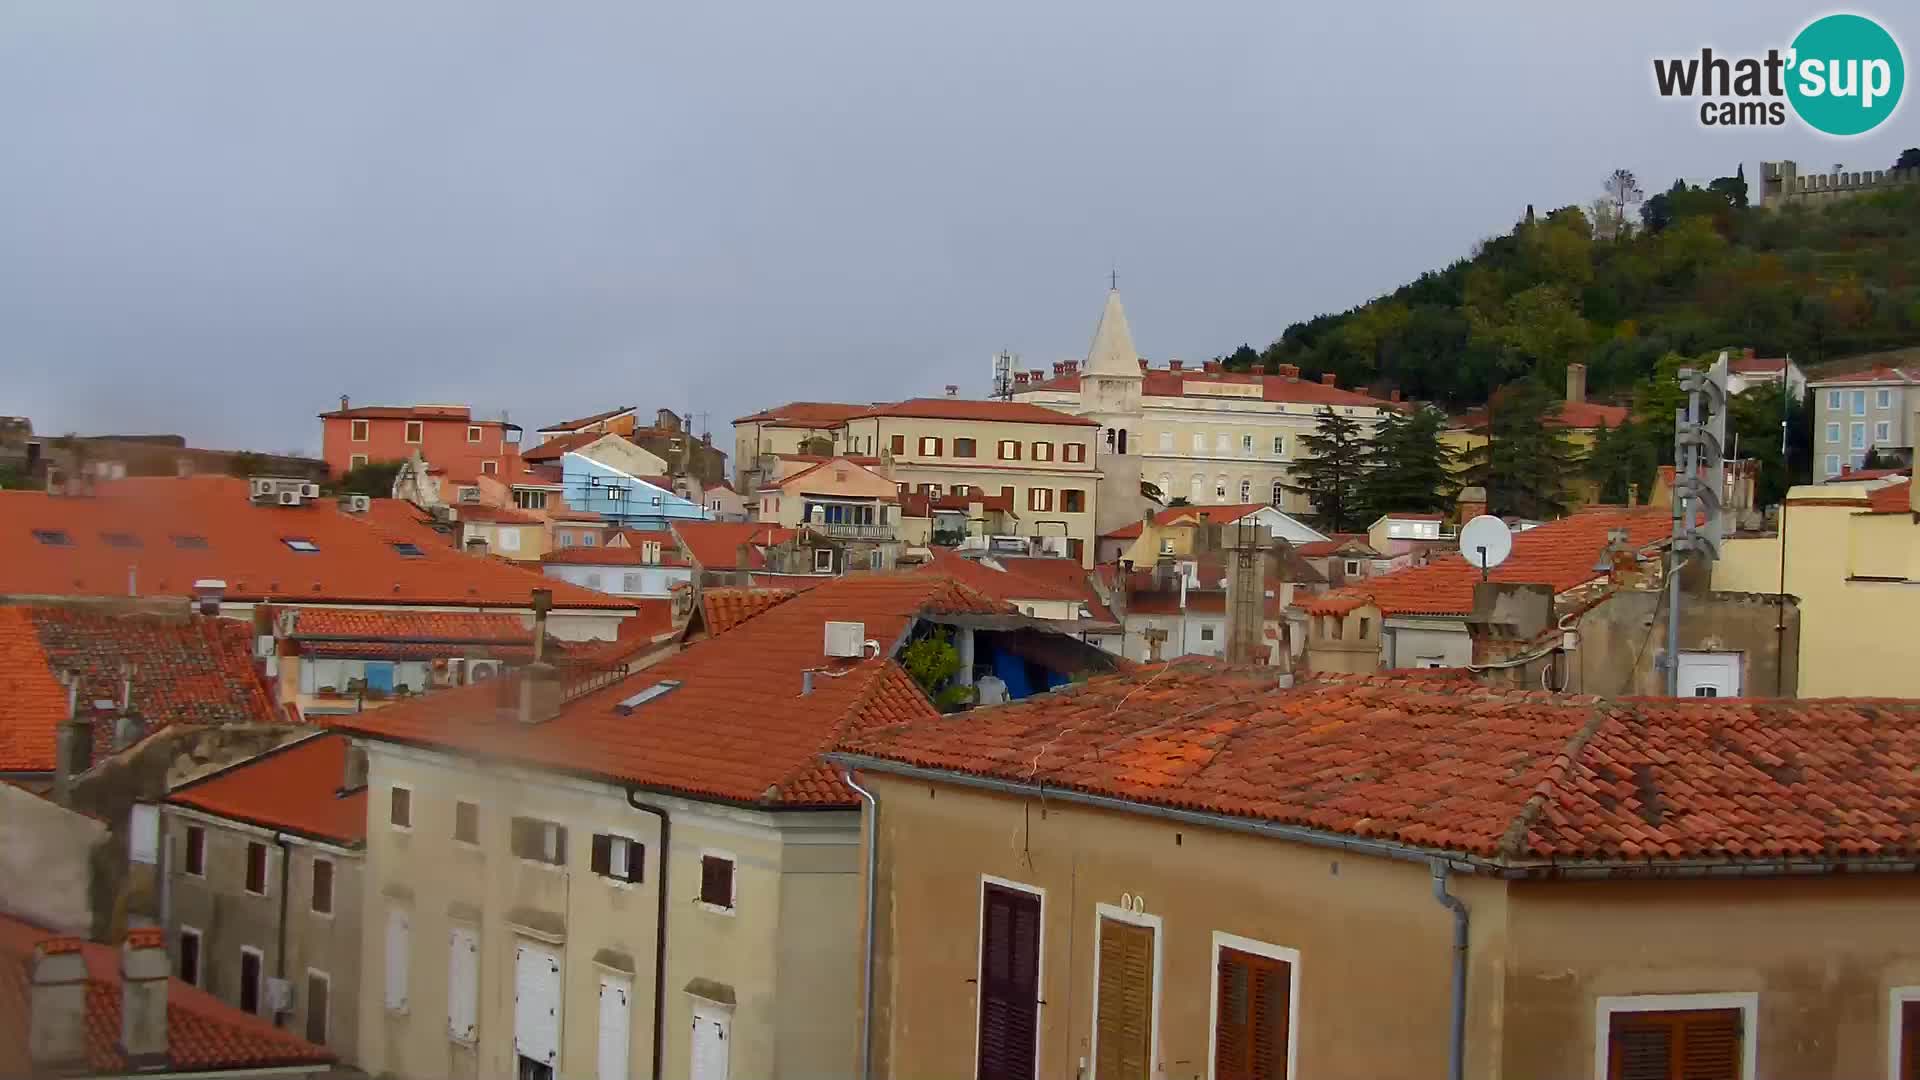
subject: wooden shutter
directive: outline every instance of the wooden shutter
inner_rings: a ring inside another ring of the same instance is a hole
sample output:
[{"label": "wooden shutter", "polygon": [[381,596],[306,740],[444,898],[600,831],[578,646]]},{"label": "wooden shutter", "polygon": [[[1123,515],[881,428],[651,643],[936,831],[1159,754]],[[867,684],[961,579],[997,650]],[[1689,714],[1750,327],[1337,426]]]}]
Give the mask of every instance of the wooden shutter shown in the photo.
[{"label": "wooden shutter", "polygon": [[1095,1080],[1147,1080],[1151,1071],[1153,951],[1155,934],[1151,927],[1102,918],[1099,939],[1099,974],[1097,988]]},{"label": "wooden shutter", "polygon": [[388,917],[385,962],[386,966],[385,1005],[390,1011],[405,1011],[408,999],[408,954],[410,939],[410,921],[408,913],[402,909],[391,909]]},{"label": "wooden shutter", "polygon": [[1031,1080],[1035,1075],[1039,997],[1040,899],[1035,894],[989,883],[984,885],[979,976],[979,1028],[977,1070],[978,1080]]},{"label": "wooden shutter", "polygon": [[1216,988],[1215,1073],[1216,1080],[1286,1080],[1290,1009],[1291,967],[1285,961],[1223,947],[1219,959],[1219,980]]},{"label": "wooden shutter", "polygon": [[1740,1080],[1742,1043],[1741,1011],[1734,1009],[1614,1013],[1609,1020],[1609,1080]]},{"label": "wooden shutter", "polygon": [[449,933],[448,1024],[450,1038],[462,1042],[473,1042],[477,1028],[477,1006],[479,971],[477,930],[470,927],[453,927]]},{"label": "wooden shutter", "polygon": [[608,975],[601,975],[599,991],[599,1025],[597,1035],[598,1080],[627,1080],[630,1053],[631,980]]},{"label": "wooden shutter", "polygon": [[327,1042],[330,985],[327,979],[316,973],[309,973],[307,981],[306,1007],[307,1011],[305,1030],[307,1041],[323,1046]]},{"label": "wooden shutter", "polygon": [[730,1013],[722,1008],[695,1004],[692,1011],[691,1054],[691,1080],[727,1080],[730,1066]]},{"label": "wooden shutter", "polygon": [[561,996],[560,960],[558,952],[544,946],[522,941],[516,948],[515,977],[515,1053],[539,1063],[551,1066],[557,1059],[560,1024]]},{"label": "wooden shutter", "polygon": [[1897,1080],[1920,1080],[1920,1001],[1904,1001],[1902,1005],[1898,1021],[1900,1025],[1900,1059]]},{"label": "wooden shutter", "polygon": [[599,875],[612,876],[610,872],[612,837],[605,834],[596,834],[592,836],[591,870]]}]

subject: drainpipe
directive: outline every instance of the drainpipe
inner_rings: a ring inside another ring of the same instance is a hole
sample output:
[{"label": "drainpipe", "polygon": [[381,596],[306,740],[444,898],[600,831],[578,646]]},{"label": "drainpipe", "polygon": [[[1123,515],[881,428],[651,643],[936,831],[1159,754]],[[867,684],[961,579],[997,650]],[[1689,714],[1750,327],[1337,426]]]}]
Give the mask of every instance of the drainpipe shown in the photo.
[{"label": "drainpipe", "polygon": [[1435,859],[1430,864],[1434,899],[1453,913],[1453,946],[1449,1065],[1448,1080],[1464,1080],[1464,1034],[1467,982],[1469,914],[1466,904],[1448,891],[1448,868],[1445,860]]},{"label": "drainpipe", "polygon": [[[276,949],[275,978],[286,981],[290,876],[290,848],[284,833],[276,833],[274,839],[279,851],[281,866],[279,876],[279,911]],[[276,1010],[273,1020],[275,1027],[280,1026],[280,1014]]]},{"label": "drainpipe", "polygon": [[657,816],[659,823],[659,879],[656,885],[657,902],[656,941],[654,964],[653,1036],[651,1080],[660,1080],[663,1056],[664,1006],[666,984],[665,963],[667,947],[668,896],[668,871],[670,851],[670,817],[666,809],[635,800],[638,791],[629,787],[625,793],[630,808]]},{"label": "drainpipe", "polygon": [[863,1004],[861,1017],[860,1080],[871,1080],[871,1053],[875,936],[878,807],[876,797],[854,779],[851,769],[842,769],[842,778],[849,787],[861,797],[868,807],[868,820],[865,868],[865,928],[863,950]]}]

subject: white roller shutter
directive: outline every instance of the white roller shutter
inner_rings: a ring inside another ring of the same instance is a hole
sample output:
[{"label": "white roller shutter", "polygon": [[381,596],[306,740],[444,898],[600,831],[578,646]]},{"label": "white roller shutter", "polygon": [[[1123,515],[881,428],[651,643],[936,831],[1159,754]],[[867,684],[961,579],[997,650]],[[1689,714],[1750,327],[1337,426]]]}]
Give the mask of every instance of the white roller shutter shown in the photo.
[{"label": "white roller shutter", "polygon": [[386,937],[386,988],[385,1000],[386,1008],[392,1011],[405,1011],[407,1007],[410,939],[410,917],[406,909],[394,908],[389,910]]},{"label": "white roller shutter", "polygon": [[158,861],[159,841],[159,819],[158,806],[151,804],[135,804],[131,811],[129,837],[130,859],[135,863],[154,864]]},{"label": "white roller shutter", "polygon": [[557,950],[522,940],[516,947],[515,976],[515,1047],[517,1055],[551,1066],[557,1063],[561,1008],[561,962]]},{"label": "white roller shutter", "polygon": [[693,1008],[691,1080],[727,1080],[729,1066],[730,1014],[726,1009],[695,1004]]},{"label": "white roller shutter", "polygon": [[600,979],[599,996],[598,1061],[598,1080],[627,1080],[630,1049],[631,979],[603,974]]},{"label": "white roller shutter", "polygon": [[450,1037],[461,1042],[473,1042],[477,1028],[477,1004],[479,975],[478,932],[467,927],[455,927],[449,933],[448,1021]]}]

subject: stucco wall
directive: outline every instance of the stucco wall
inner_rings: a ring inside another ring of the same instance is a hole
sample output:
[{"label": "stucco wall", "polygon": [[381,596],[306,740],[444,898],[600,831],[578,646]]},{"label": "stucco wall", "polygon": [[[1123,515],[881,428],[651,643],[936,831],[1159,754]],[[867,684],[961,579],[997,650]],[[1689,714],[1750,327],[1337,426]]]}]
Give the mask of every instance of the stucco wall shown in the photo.
[{"label": "stucco wall", "polygon": [[72,812],[10,784],[0,783],[0,911],[64,934],[86,936],[94,932],[97,903],[104,898],[95,894],[92,869],[94,852],[109,845],[108,828],[103,822]]},{"label": "stucco wall", "polygon": [[[607,961],[632,969],[629,1076],[648,1077],[651,1068],[656,911],[660,875],[658,818],[629,806],[620,787],[369,742],[371,800],[363,955],[369,976],[361,1007],[363,1068],[409,1076],[510,1076],[514,1074],[512,977],[515,942],[532,930],[545,933],[563,953],[561,1076],[592,1076],[597,1059],[599,977]],[[857,918],[857,875],[815,879],[833,859],[816,851],[786,861],[792,844],[852,846],[858,827],[853,813],[781,815],[646,795],[672,813],[663,1069],[666,1076],[687,1076],[692,999],[685,989],[696,980],[732,987],[737,999],[730,1048],[734,1076],[843,1076],[853,1071],[851,997],[844,968],[820,960],[827,951],[857,958],[857,943],[846,919]],[[446,1021],[448,939],[455,922],[479,929],[481,957],[478,1036],[471,1048],[449,1040]],[[388,1013],[382,990],[386,912],[397,905],[410,910],[411,965],[407,1014]],[[569,829],[566,866],[552,867],[514,857],[509,820],[517,814],[560,823]],[[628,836],[646,846],[644,882],[613,883],[590,870],[591,838],[595,832]],[[737,906],[730,915],[698,904],[701,854],[720,851],[735,857]],[[480,845],[464,845],[451,839],[457,800],[480,806]],[[413,827],[401,832],[386,822],[394,784],[412,786]],[[789,1003],[776,997],[780,978],[820,989]],[[808,921],[784,927],[787,915]],[[783,1042],[783,1023],[795,1026]]]},{"label": "stucco wall", "polygon": [[1518,883],[1509,891],[1503,1063],[1507,1077],[1592,1077],[1594,1068],[1595,998],[1604,995],[1758,992],[1756,1076],[1881,1078],[1887,1074],[1889,989],[1920,984],[1920,940],[1892,928],[1913,926],[1920,917],[1920,882],[1911,875],[1864,875],[1848,878]]},{"label": "stucco wall", "polygon": [[1443,667],[1462,667],[1472,662],[1472,643],[1464,620],[1416,619],[1390,617],[1386,621],[1382,647],[1382,667],[1413,668],[1421,665],[1422,658],[1438,657]]},{"label": "stucco wall", "polygon": [[[1763,594],[1689,594],[1681,604],[1680,647],[1683,651],[1730,653],[1739,655],[1742,697],[1796,696],[1802,621],[1796,603],[1777,604]],[[1615,594],[1579,619],[1579,648],[1554,683],[1571,691],[1615,696],[1639,694],[1665,695],[1665,674],[1654,662],[1667,647],[1667,619],[1660,591],[1623,591]]]},{"label": "stucco wall", "polygon": [[[1039,1076],[1071,1078],[1089,1051],[1097,903],[1119,905],[1123,894],[1142,897],[1147,914],[1161,918],[1158,1063],[1170,1079],[1207,1077],[1214,931],[1220,931],[1300,950],[1297,1075],[1429,1079],[1446,1071],[1452,918],[1433,901],[1427,868],[1125,815],[874,776],[880,806],[882,926],[876,1014],[880,1077],[970,1076],[975,1056],[981,874],[1044,888]],[[1497,1075],[1495,1045],[1504,986],[1499,960],[1505,904],[1499,884],[1456,878],[1455,889],[1473,908],[1469,1076]]]}]

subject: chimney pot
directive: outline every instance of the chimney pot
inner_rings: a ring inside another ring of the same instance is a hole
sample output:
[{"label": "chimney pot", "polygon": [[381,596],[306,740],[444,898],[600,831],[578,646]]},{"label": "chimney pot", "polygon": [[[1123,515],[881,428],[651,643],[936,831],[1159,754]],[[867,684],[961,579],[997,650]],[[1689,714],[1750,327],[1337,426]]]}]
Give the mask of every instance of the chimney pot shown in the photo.
[{"label": "chimney pot", "polygon": [[1586,382],[1587,366],[1582,363],[1570,363],[1567,368],[1567,378],[1566,401],[1570,403],[1583,403],[1586,399]]},{"label": "chimney pot", "polygon": [[1222,364],[1218,361],[1203,361],[1203,371],[1207,373],[1219,373],[1222,369]]},{"label": "chimney pot", "polygon": [[1254,374],[1263,376],[1266,372],[1266,364],[1262,361],[1255,361],[1250,367],[1250,371]]},{"label": "chimney pot", "polygon": [[1337,377],[1335,373],[1323,373],[1320,380],[1322,384],[1331,387],[1337,386]]},{"label": "chimney pot", "polygon": [[1149,370],[1150,366],[1148,360],[1142,359],[1138,361],[1140,369],[1143,373]]},{"label": "chimney pot", "polygon": [[39,943],[34,950],[28,1013],[28,1058],[36,1073],[62,1071],[86,1064],[86,1005],[88,982],[81,942],[75,938],[50,938]]},{"label": "chimney pot", "polygon": [[348,395],[342,394],[339,399],[341,412],[350,409],[350,399]]},{"label": "chimney pot", "polygon": [[1178,372],[1184,370],[1184,361],[1177,359],[1170,359],[1168,362],[1168,370]]},{"label": "chimney pot", "polygon": [[132,1069],[165,1064],[169,1056],[167,1004],[170,971],[162,930],[155,927],[129,929],[121,950],[123,1004],[120,1048]]}]

